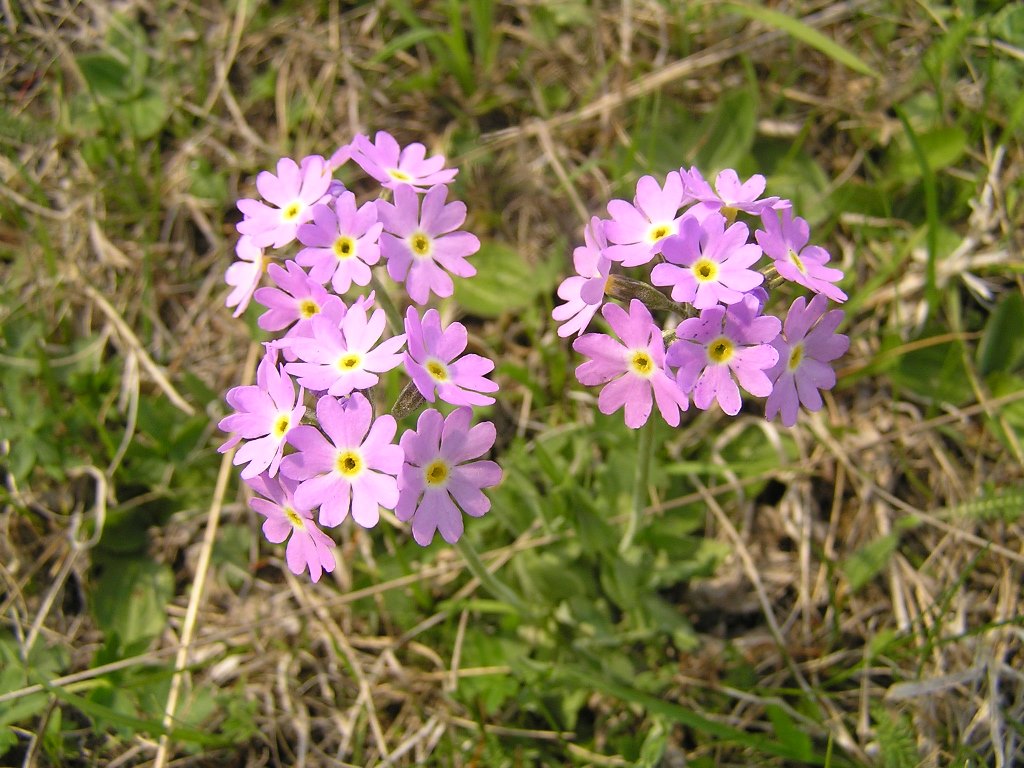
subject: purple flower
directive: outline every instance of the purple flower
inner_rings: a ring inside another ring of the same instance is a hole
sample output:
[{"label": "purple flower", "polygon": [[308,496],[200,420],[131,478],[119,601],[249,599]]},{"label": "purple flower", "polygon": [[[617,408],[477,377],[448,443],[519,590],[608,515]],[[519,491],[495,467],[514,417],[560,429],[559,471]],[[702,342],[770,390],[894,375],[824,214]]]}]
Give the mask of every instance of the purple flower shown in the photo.
[{"label": "purple flower", "polygon": [[398,282],[405,281],[409,296],[418,304],[426,303],[431,292],[442,298],[452,295],[454,288],[452,280],[446,270],[460,277],[471,277],[477,271],[465,258],[479,250],[480,242],[474,234],[455,230],[462,225],[466,217],[466,204],[457,201],[446,205],[447,188],[441,185],[431,187],[424,197],[421,211],[419,198],[409,185],[395,187],[393,204],[382,201],[378,203],[378,212],[385,230],[381,237],[381,250],[386,259],[389,275]]},{"label": "purple flower", "polygon": [[375,385],[379,379],[378,374],[396,368],[403,361],[399,350],[405,342],[405,334],[400,334],[384,341],[374,348],[386,328],[386,319],[383,309],[375,310],[368,320],[366,310],[361,304],[353,304],[346,312],[339,326],[329,317],[322,314],[313,317],[308,327],[309,337],[287,337],[278,342],[293,352],[301,362],[291,362],[286,367],[287,371],[298,378],[300,384],[311,390],[337,396],[347,395],[356,390],[366,389]]},{"label": "purple flower", "polygon": [[777,362],[778,354],[770,343],[779,333],[781,323],[776,317],[759,315],[758,301],[752,297],[729,307],[715,306],[702,311],[699,317],[685,320],[676,328],[677,340],[669,346],[666,358],[669,365],[678,366],[677,381],[683,391],[693,392],[693,403],[705,411],[716,398],[726,415],[737,415],[741,402],[738,384],[755,396],[767,396],[773,389],[765,371]]},{"label": "purple flower", "polygon": [[582,334],[603,302],[605,287],[610,270],[611,262],[602,252],[609,246],[604,231],[604,222],[595,215],[584,229],[585,246],[578,246],[574,252],[574,265],[578,274],[567,278],[559,286],[557,295],[566,302],[553,309],[552,318],[563,323],[557,330],[558,336],[567,337],[574,333]]},{"label": "purple flower", "polygon": [[367,173],[387,188],[395,189],[402,185],[408,185],[419,192],[438,184],[447,184],[457,175],[457,169],[444,169],[445,158],[439,154],[425,159],[425,148],[423,144],[416,142],[402,148],[391,135],[383,131],[378,131],[372,143],[366,135],[357,135],[351,145],[351,158]]},{"label": "purple flower", "polygon": [[322,284],[330,280],[334,291],[340,295],[347,292],[353,282],[360,286],[367,286],[372,278],[369,266],[377,263],[381,257],[378,240],[383,225],[377,221],[377,209],[374,201],[369,201],[357,209],[354,193],[344,191],[335,201],[334,211],[327,205],[315,205],[312,210],[312,222],[301,225],[297,232],[298,240],[307,247],[298,253],[296,260],[300,265],[310,267],[310,277]]},{"label": "purple flower", "polygon": [[217,451],[224,453],[243,439],[247,441],[236,453],[233,460],[234,465],[249,464],[241,472],[242,479],[250,479],[268,470],[271,476],[275,475],[281,462],[284,443],[287,436],[299,423],[306,409],[301,403],[303,395],[301,388],[297,396],[293,381],[277,364],[275,351],[269,349],[257,369],[257,384],[232,388],[226,395],[227,402],[236,412],[222,419],[217,426],[223,431],[234,433]]},{"label": "purple flower", "polygon": [[845,315],[841,310],[825,311],[828,302],[823,295],[815,295],[808,305],[804,297],[797,298],[788,312],[782,334],[771,343],[778,353],[778,362],[766,373],[775,385],[766,403],[766,418],[771,419],[780,413],[783,424],[788,427],[795,425],[799,404],[814,412],[824,405],[819,391],[830,389],[835,385],[835,374],[830,363],[845,353],[849,347],[849,340],[846,335],[834,333]]},{"label": "purple flower", "polygon": [[701,222],[690,216],[683,217],[680,235],[666,239],[662,246],[662,253],[668,262],[654,266],[650,277],[655,286],[672,286],[671,297],[678,302],[690,302],[698,309],[713,307],[718,303],[733,304],[740,301],[745,293],[759,286],[764,280],[763,274],[748,268],[760,258],[761,251],[758,245],[747,243],[749,231],[744,223],[736,223],[725,229],[726,218],[717,213],[711,213]]},{"label": "purple flower", "polygon": [[502,472],[497,464],[490,460],[473,461],[486,453],[495,442],[496,432],[493,423],[485,422],[470,428],[471,409],[459,408],[445,418],[437,410],[429,409],[420,414],[416,430],[405,431],[400,442],[405,458],[398,480],[400,495],[395,511],[399,521],[412,521],[412,532],[415,541],[422,546],[430,545],[437,530],[448,543],[454,544],[462,535],[464,527],[460,509],[470,516],[480,517],[490,509],[490,502],[480,489],[495,485],[501,480]]},{"label": "purple flower", "polygon": [[235,227],[242,234],[251,236],[253,243],[258,246],[278,248],[294,241],[298,226],[312,218],[311,207],[325,199],[331,180],[331,172],[325,160],[319,156],[310,156],[303,159],[300,165],[290,158],[281,158],[277,165],[277,176],[265,170],[258,175],[256,181],[257,189],[264,200],[277,207],[269,206],[259,200],[247,198],[239,200],[237,204],[244,217]]},{"label": "purple flower", "polygon": [[601,312],[624,344],[605,334],[589,333],[581,336],[573,342],[574,350],[593,359],[577,367],[576,376],[581,383],[587,386],[605,384],[598,398],[598,409],[607,416],[625,405],[625,424],[634,429],[646,423],[652,408],[651,390],[663,418],[673,427],[680,423],[680,411],[688,408],[687,396],[666,373],[664,345],[661,332],[644,304],[635,299],[630,302],[629,314],[617,304],[607,303]]},{"label": "purple flower", "polygon": [[379,506],[394,510],[398,498],[397,475],[402,467],[403,450],[392,442],[397,430],[395,419],[387,413],[374,420],[371,404],[362,394],[356,393],[343,401],[329,396],[320,397],[316,408],[317,419],[330,441],[317,429],[308,425],[299,426],[289,434],[288,441],[298,451],[285,457],[281,466],[282,475],[300,481],[294,495],[296,504],[305,509],[320,508],[319,523],[326,527],[338,526],[350,512],[355,522],[366,528],[373,527],[379,521]]},{"label": "purple flower", "polygon": [[404,356],[405,366],[416,387],[427,401],[434,403],[436,393],[443,400],[454,405],[491,405],[495,398],[480,393],[498,391],[498,385],[484,376],[495,367],[491,360],[475,354],[470,354],[454,359],[467,348],[468,332],[461,323],[455,322],[442,330],[440,316],[436,309],[429,309],[421,320],[414,307],[408,307],[405,324],[408,349]]},{"label": "purple flower", "polygon": [[774,259],[774,266],[781,276],[840,303],[846,301],[847,295],[834,284],[843,277],[843,271],[825,266],[831,258],[826,250],[817,246],[805,246],[809,238],[809,226],[803,218],[792,218],[792,210],[784,209],[780,214],[772,210],[762,212],[762,221],[766,230],[756,230],[755,238],[767,255]]},{"label": "purple flower", "polygon": [[272,478],[266,474],[261,474],[247,481],[253,490],[265,498],[254,497],[250,502],[251,507],[266,518],[262,527],[263,533],[271,543],[279,544],[290,536],[286,549],[286,560],[289,570],[297,575],[308,569],[312,582],[318,582],[323,572],[332,572],[336,566],[333,551],[334,541],[319,529],[313,520],[312,511],[296,504],[293,497],[298,482],[285,477]]},{"label": "purple flower", "polygon": [[621,199],[611,199],[607,207],[612,219],[604,223],[604,232],[610,242],[615,243],[604,252],[611,261],[621,262],[624,267],[638,266],[647,263],[659,250],[659,246],[665,238],[678,232],[678,210],[683,202],[683,187],[679,172],[669,172],[663,189],[652,176],[644,176],[638,182],[633,205]]},{"label": "purple flower", "polygon": [[696,167],[687,171],[682,167],[680,171],[685,189],[690,196],[699,202],[688,211],[702,221],[706,213],[719,212],[730,221],[734,220],[738,211],[759,215],[767,209],[789,208],[790,203],[777,197],[759,198],[766,188],[766,181],[763,175],[755,174],[746,181],[741,183],[735,170],[727,169],[720,172],[715,181],[714,191]]},{"label": "purple flower", "polygon": [[263,249],[254,245],[251,238],[243,235],[236,245],[236,254],[239,260],[227,268],[225,275],[225,282],[233,288],[226,299],[225,304],[228,308],[235,306],[234,317],[238,317],[245,311],[262,276],[265,264]]},{"label": "purple flower", "polygon": [[259,288],[254,295],[255,300],[269,309],[258,318],[258,327],[268,331],[280,331],[295,323],[295,330],[300,334],[305,334],[305,329],[311,318],[319,314],[330,304],[342,304],[341,299],[331,294],[319,283],[312,279],[293,260],[287,260],[285,269],[276,264],[269,265],[268,274],[277,286]]}]

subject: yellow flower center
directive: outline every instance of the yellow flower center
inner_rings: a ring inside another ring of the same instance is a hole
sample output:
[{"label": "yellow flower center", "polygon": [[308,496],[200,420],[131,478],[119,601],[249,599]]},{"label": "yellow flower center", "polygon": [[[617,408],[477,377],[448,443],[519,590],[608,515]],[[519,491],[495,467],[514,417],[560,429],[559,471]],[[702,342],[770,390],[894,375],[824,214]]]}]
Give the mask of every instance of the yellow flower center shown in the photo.
[{"label": "yellow flower center", "polygon": [[803,344],[795,344],[791,350],[787,366],[790,371],[795,371],[801,364],[804,354]]},{"label": "yellow flower center", "polygon": [[300,202],[294,201],[284,208],[282,210],[281,216],[284,221],[289,223],[295,220],[300,214],[302,212],[303,206]]},{"label": "yellow flower center", "polygon": [[806,274],[806,269],[802,261],[793,249],[790,249],[788,253],[789,259],[799,271],[802,274]]},{"label": "yellow flower center", "polygon": [[361,355],[354,353],[350,353],[340,358],[337,362],[337,367],[344,372],[348,372],[356,369],[360,366],[361,360]]},{"label": "yellow flower center", "polygon": [[720,364],[727,363],[732,357],[735,351],[734,344],[731,340],[725,337],[719,337],[710,344],[707,349],[707,354],[712,363]]},{"label": "yellow flower center", "polygon": [[667,236],[672,233],[672,225],[665,223],[655,223],[649,228],[647,235],[648,242],[652,243],[656,243]]},{"label": "yellow flower center", "polygon": [[349,237],[342,235],[336,239],[332,247],[333,252],[338,259],[346,259],[352,257],[355,253],[355,242]]},{"label": "yellow flower center", "polygon": [[285,515],[294,528],[305,529],[303,518],[292,508],[286,506],[284,509]]},{"label": "yellow flower center", "polygon": [[337,472],[346,477],[352,478],[361,472],[363,464],[362,458],[359,453],[352,451],[345,451],[338,454],[335,463],[335,468]]},{"label": "yellow flower center", "polygon": [[649,353],[645,350],[639,350],[632,353],[630,361],[630,367],[639,375],[647,377],[651,375],[655,372],[656,368],[655,364]]},{"label": "yellow flower center", "polygon": [[425,233],[417,232],[409,238],[410,246],[415,255],[419,257],[427,256],[430,252],[431,248],[431,240]]},{"label": "yellow flower center", "polygon": [[449,377],[447,368],[440,361],[432,360],[425,365],[426,371],[436,380],[440,382],[446,381]]},{"label": "yellow flower center", "polygon": [[320,312],[320,308],[318,304],[311,299],[308,298],[301,301],[299,305],[299,313],[302,318],[308,319]]},{"label": "yellow flower center", "polygon": [[445,483],[449,474],[449,468],[446,462],[442,459],[438,458],[424,468],[424,475],[425,481],[428,486],[438,486]]},{"label": "yellow flower center", "polygon": [[718,274],[719,269],[719,265],[715,262],[707,258],[700,258],[691,268],[693,274],[696,279],[701,282],[709,282],[715,280]]},{"label": "yellow flower center", "polygon": [[395,180],[400,182],[407,183],[413,178],[407,173],[396,168],[394,169],[390,169],[386,172]]},{"label": "yellow flower center", "polygon": [[738,213],[738,209],[734,207],[728,206],[723,206],[720,210],[721,215],[723,215],[730,224],[734,222]]},{"label": "yellow flower center", "polygon": [[274,423],[272,434],[276,439],[280,439],[288,432],[290,425],[290,416],[287,414],[280,414]]}]

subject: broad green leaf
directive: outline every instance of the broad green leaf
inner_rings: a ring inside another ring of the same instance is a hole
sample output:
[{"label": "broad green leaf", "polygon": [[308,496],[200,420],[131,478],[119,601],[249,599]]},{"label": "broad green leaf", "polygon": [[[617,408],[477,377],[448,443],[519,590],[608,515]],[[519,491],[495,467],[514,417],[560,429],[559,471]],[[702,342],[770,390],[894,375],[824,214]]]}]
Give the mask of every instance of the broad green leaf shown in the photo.
[{"label": "broad green leaf", "polygon": [[986,323],[983,335],[977,351],[977,362],[980,373],[985,377],[996,371],[1009,373],[1018,369],[1024,361],[1024,298],[1019,291],[1006,294],[999,302]]},{"label": "broad green leaf", "polygon": [[852,52],[826,35],[801,21],[785,14],[762,6],[737,3],[727,3],[726,7],[748,18],[767,24],[816,49],[848,68],[871,77],[880,78],[880,74]]},{"label": "broad green leaf", "polygon": [[148,139],[157,135],[162,129],[171,113],[171,109],[164,95],[155,91],[147,90],[144,94],[124,105],[121,111],[123,122],[130,128],[133,135],[140,140]]},{"label": "broad green leaf", "polygon": [[113,101],[122,101],[130,98],[133,93],[131,81],[131,72],[129,66],[109,55],[96,53],[79,56],[77,62],[84,78],[89,87],[96,96]]},{"label": "broad green leaf", "polygon": [[921,164],[922,155],[927,164],[927,168],[932,172],[952,166],[962,158],[966,150],[968,139],[966,132],[959,127],[951,126],[914,134],[912,139],[916,140],[917,148],[907,147],[897,151],[893,159],[893,175],[905,183],[922,177],[924,171]]},{"label": "broad green leaf", "polygon": [[732,91],[727,91],[714,110],[702,123],[702,135],[697,156],[697,165],[706,172],[738,166],[750,150],[755,139],[757,115],[757,92],[748,86]]},{"label": "broad green leaf", "polygon": [[497,317],[506,312],[514,311],[532,304],[539,294],[552,290],[557,279],[556,273],[558,266],[554,260],[538,264],[529,264],[520,252],[509,245],[498,241],[491,240],[483,242],[478,253],[469,258],[477,270],[477,275],[471,278],[458,280],[455,290],[455,301],[469,313],[483,317]]},{"label": "broad green leaf", "polygon": [[857,550],[844,562],[842,567],[850,586],[851,591],[857,592],[879,574],[886,566],[897,549],[899,544],[899,535],[895,533],[890,533],[871,542]]},{"label": "broad green leaf", "polygon": [[801,760],[809,761],[813,755],[813,745],[811,739],[804,729],[796,723],[784,709],[777,705],[768,705],[765,710],[778,738],[779,742],[791,747],[796,751],[802,754]]},{"label": "broad green leaf", "polygon": [[174,576],[168,565],[156,563],[150,559],[112,557],[102,561],[103,570],[93,589],[93,609],[97,622],[105,632],[116,632],[123,646],[131,645],[138,641],[147,641],[160,633],[166,622],[166,605],[173,595]]}]

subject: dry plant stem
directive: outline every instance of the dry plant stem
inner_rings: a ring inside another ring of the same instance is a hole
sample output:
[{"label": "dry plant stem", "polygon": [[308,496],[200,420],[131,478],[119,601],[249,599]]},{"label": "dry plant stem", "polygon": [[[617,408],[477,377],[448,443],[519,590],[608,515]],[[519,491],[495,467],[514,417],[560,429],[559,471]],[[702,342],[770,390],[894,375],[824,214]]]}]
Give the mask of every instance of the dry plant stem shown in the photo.
[{"label": "dry plant stem", "polygon": [[638,436],[638,444],[629,518],[619,548],[619,553],[624,553],[631,547],[646,507],[649,470],[653,449],[654,418],[652,413],[645,424],[640,428]]},{"label": "dry plant stem", "polygon": [[[174,671],[165,707],[162,724],[165,730],[161,736],[153,766],[157,768],[165,768],[169,756],[170,740],[169,732],[173,723],[196,624],[200,602],[203,594],[219,523],[223,500],[231,473],[235,448],[224,454],[219,471],[211,504],[208,512],[207,523],[180,639],[180,643],[175,659]],[[261,345],[251,342],[244,368],[243,381],[248,382],[253,379],[257,355]]]},{"label": "dry plant stem", "polygon": [[473,546],[464,535],[457,541],[456,545],[469,570],[494,597],[512,606],[524,616],[529,615],[530,611],[520,598],[506,585],[495,577],[487,568],[481,560]]}]

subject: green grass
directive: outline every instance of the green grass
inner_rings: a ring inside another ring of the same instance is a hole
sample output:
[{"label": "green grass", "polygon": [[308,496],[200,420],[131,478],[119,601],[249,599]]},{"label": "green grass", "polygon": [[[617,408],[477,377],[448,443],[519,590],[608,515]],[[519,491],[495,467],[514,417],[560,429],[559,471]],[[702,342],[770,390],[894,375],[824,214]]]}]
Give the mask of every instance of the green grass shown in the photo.
[{"label": "green grass", "polygon": [[[1021,759],[1020,570],[1024,364],[1021,231],[1024,8],[988,2],[832,5],[817,15],[798,5],[450,2],[121,4],[117,12],[34,0],[0,9],[0,705],[0,762],[21,765],[99,765],[180,759],[198,764],[417,765],[801,766],[1010,765]],[[487,517],[467,521],[468,553],[437,543],[423,550],[390,517],[372,531],[342,527],[337,573],[315,585],[290,575],[233,478],[222,500],[217,494],[224,390],[241,382],[256,312],[235,321],[223,305],[239,197],[253,194],[253,177],[283,154],[330,153],[356,130],[381,130],[445,153],[462,169],[454,188],[482,242],[476,278],[459,285],[452,307],[498,363],[497,459],[506,474]],[[572,373],[579,360],[555,331],[549,314],[587,215],[603,215],[610,196],[630,196],[638,178],[696,164],[708,175],[727,167],[768,176],[769,194],[788,196],[844,270],[850,352],[825,411],[788,431],[746,409],[737,420],[691,410],[680,429],[652,428],[653,459],[637,488],[638,434],[598,412]],[[644,505],[634,539],[622,544],[636,498]],[[716,503],[738,532],[739,545],[708,504]],[[220,525],[211,547],[202,534],[213,519]]]}]

